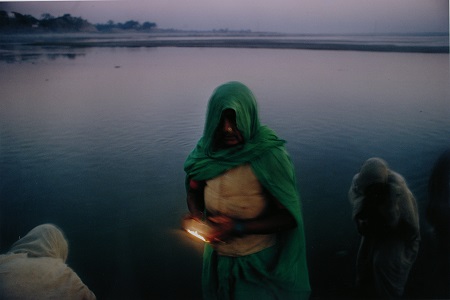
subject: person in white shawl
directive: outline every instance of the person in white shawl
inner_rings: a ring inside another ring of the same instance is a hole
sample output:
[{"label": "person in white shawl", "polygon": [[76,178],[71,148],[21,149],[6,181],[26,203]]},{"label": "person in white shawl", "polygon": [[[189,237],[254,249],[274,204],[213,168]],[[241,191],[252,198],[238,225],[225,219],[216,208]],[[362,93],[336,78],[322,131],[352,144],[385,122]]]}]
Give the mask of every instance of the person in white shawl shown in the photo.
[{"label": "person in white shawl", "polygon": [[357,272],[356,285],[360,295],[364,297],[375,297],[385,299],[402,297],[410,270],[417,257],[420,239],[419,220],[416,200],[401,175],[389,169],[387,163],[379,158],[370,158],[363,165],[359,173],[354,176],[349,193],[349,199],[354,208],[352,216],[362,237],[357,259]]},{"label": "person in white shawl", "polygon": [[65,263],[68,256],[68,244],[63,232],[54,225],[50,224],[43,224],[34,228],[25,236],[13,244],[11,248],[6,254],[0,255],[0,299],[96,299],[94,293],[85,285],[74,271],[69,267]]}]

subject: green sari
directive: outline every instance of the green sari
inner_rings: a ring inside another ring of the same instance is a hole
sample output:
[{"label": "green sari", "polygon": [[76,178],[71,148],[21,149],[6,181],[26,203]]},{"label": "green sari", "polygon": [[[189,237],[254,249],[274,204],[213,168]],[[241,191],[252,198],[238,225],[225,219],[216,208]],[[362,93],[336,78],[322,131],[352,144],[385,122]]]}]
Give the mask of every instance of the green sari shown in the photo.
[{"label": "green sari", "polygon": [[[186,189],[190,179],[199,180],[207,180],[215,177],[230,169],[248,162],[259,181],[295,218],[297,225],[294,229],[278,233],[276,245],[254,254],[241,257],[225,257],[217,255],[209,244],[205,244],[203,268],[203,291],[205,299],[230,299],[243,298],[258,293],[258,297],[264,299],[308,299],[310,292],[309,279],[306,258],[306,252],[304,231],[300,201],[293,164],[284,146],[285,142],[277,137],[271,129],[260,124],[255,97],[246,86],[238,82],[229,82],[217,88],[209,101],[204,132],[196,147],[189,155],[184,166],[186,173]],[[236,125],[244,139],[244,144],[224,149],[214,149],[214,135],[220,123],[222,112],[226,109],[233,109],[236,113]]]}]

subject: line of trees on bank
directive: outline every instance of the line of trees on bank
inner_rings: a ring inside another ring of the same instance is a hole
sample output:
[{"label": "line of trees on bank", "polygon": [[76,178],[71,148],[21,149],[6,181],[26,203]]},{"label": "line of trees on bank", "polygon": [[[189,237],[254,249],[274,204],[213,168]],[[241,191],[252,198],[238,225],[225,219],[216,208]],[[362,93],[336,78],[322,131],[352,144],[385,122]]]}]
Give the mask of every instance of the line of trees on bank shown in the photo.
[{"label": "line of trees on bank", "polygon": [[121,23],[116,23],[111,20],[104,24],[92,24],[80,17],[74,17],[69,14],[65,14],[59,17],[55,17],[47,13],[42,14],[40,20],[30,15],[25,15],[15,12],[0,11],[0,30],[4,32],[9,31],[18,32],[16,31],[31,32],[108,32],[133,31],[149,31],[157,28],[157,24],[152,22],[145,22],[142,24],[137,21],[131,20]]},{"label": "line of trees on bank", "polygon": [[120,30],[127,30],[146,31],[150,30],[155,29],[157,28],[157,24],[152,22],[148,22],[148,21],[141,24],[138,21],[130,20],[124,23],[113,23],[115,22],[111,20],[104,24],[97,24],[95,25],[98,31],[108,32]]}]

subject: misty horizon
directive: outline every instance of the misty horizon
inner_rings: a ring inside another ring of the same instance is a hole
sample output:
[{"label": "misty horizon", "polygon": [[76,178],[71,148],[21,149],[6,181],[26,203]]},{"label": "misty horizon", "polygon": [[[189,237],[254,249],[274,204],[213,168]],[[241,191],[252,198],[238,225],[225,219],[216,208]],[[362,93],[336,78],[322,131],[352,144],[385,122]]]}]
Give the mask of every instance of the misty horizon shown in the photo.
[{"label": "misty horizon", "polygon": [[211,3],[205,0],[194,0],[190,6],[181,2],[156,0],[149,3],[141,0],[119,1],[93,1],[85,2],[77,1],[55,2],[0,2],[0,10],[13,11],[25,15],[30,15],[38,19],[45,13],[58,18],[66,14],[84,19],[92,24],[105,24],[109,21],[116,23],[122,23],[131,20],[139,23],[150,22],[156,23],[158,28],[186,31],[211,31],[218,30],[306,34],[376,34],[449,33],[448,21],[449,11],[448,1],[442,0],[420,1],[413,0],[385,1],[377,1],[377,3],[367,3],[354,0],[326,1],[319,3],[312,1],[299,2],[288,0],[276,4],[268,0],[259,1],[257,7],[252,1],[219,3]]}]

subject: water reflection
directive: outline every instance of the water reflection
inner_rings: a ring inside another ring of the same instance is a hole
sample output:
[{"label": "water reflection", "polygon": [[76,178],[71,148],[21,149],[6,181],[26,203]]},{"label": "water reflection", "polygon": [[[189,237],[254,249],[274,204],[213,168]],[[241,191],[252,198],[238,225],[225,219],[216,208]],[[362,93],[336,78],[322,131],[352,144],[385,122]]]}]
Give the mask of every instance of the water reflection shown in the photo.
[{"label": "water reflection", "polygon": [[79,57],[85,56],[85,53],[70,53],[72,52],[64,53],[48,53],[38,52],[28,53],[7,51],[5,52],[0,52],[0,61],[3,61],[7,63],[35,62],[39,60],[45,59],[52,60],[63,59],[74,60]]},{"label": "water reflection", "polygon": [[[306,51],[302,50],[189,48],[47,48],[18,50],[11,47],[10,51],[16,55],[40,54],[32,63],[10,64],[0,61],[0,88],[2,95],[0,103],[0,171],[0,245],[2,249],[36,224],[51,221],[65,228],[72,245],[70,263],[101,299],[140,298],[151,295],[165,299],[199,298],[201,259],[198,249],[188,247],[189,237],[172,234],[179,227],[179,218],[186,213],[183,162],[202,132],[207,101],[214,87],[229,80],[241,80],[254,90],[259,101],[262,122],[270,126],[284,139],[296,167],[302,197],[311,277],[314,296],[333,299],[337,294],[345,295],[354,278],[354,264],[359,238],[351,220],[347,192],[351,179],[363,160],[375,155],[384,157],[405,176],[422,209],[426,200],[427,181],[430,169],[442,148],[447,148],[450,134],[448,54],[375,53],[343,51]],[[417,289],[408,295],[429,297],[429,291],[416,283]],[[411,278],[421,282],[428,272],[413,271]],[[50,61],[46,54],[63,54]],[[64,54],[75,54],[73,59]]]},{"label": "water reflection", "polygon": [[56,56],[71,59],[83,54],[80,49],[95,47],[147,47],[151,48],[158,47],[219,47],[281,49],[305,49],[328,50],[340,50],[394,52],[429,53],[448,53],[448,36],[440,34],[432,35],[352,35],[299,35],[243,33],[236,35],[231,35],[215,33],[180,33],[150,34],[119,34],[85,34],[81,33],[69,34],[14,35],[10,34],[3,35],[0,44],[0,61],[11,63],[38,60],[44,52],[51,59]]}]

